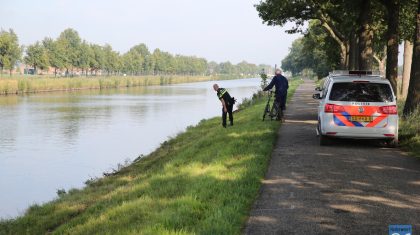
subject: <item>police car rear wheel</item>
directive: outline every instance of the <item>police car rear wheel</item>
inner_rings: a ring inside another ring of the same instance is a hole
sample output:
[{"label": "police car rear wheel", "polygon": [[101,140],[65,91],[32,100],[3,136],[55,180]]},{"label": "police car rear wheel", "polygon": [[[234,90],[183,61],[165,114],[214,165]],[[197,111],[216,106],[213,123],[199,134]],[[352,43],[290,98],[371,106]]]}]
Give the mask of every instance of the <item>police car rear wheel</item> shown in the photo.
[{"label": "police car rear wheel", "polygon": [[321,123],[319,119],[318,121],[318,127],[317,125],[318,132],[319,144],[322,146],[329,145],[330,143],[330,138],[328,136],[322,135],[321,128]]},{"label": "police car rear wheel", "polygon": [[327,136],[320,134],[319,137],[319,142],[321,146],[325,146],[330,144],[331,142],[330,138]]},{"label": "police car rear wheel", "polygon": [[387,147],[394,148],[396,148],[398,145],[398,139],[394,138],[394,139],[387,140],[386,143]]}]

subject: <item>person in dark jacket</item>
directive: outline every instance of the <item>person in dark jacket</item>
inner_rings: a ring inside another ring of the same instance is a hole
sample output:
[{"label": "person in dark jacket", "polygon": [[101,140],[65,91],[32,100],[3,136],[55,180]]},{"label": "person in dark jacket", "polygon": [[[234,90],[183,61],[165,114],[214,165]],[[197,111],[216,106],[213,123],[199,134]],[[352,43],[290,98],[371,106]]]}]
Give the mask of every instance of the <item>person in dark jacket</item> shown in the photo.
[{"label": "person in dark jacket", "polygon": [[230,95],[225,88],[219,88],[218,84],[214,84],[213,87],[214,89],[217,93],[217,95],[222,104],[223,108],[222,109],[222,124],[226,129],[226,124],[227,114],[229,114],[229,117],[230,125],[233,126],[233,114],[232,112],[235,101],[236,100],[232,97]]},{"label": "person in dark jacket", "polygon": [[287,78],[282,75],[282,71],[280,69],[276,69],[275,74],[275,75],[268,86],[264,88],[264,91],[267,91],[271,89],[275,86],[275,95],[276,103],[277,101],[280,105],[281,110],[284,111],[286,108],[287,91],[289,87]]}]

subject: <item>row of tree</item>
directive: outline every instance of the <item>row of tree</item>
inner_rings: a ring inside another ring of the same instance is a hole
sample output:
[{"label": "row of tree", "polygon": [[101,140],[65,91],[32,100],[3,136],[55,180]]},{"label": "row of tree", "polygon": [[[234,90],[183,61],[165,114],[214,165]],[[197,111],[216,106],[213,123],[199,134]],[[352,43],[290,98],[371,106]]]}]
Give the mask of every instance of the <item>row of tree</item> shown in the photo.
[{"label": "row of tree", "polygon": [[[58,71],[65,72],[66,75],[72,75],[76,69],[85,75],[97,75],[99,70],[103,74],[154,75],[164,74],[179,75],[239,74],[250,75],[258,74],[263,69],[267,71],[271,67],[268,65],[257,65],[244,61],[235,65],[229,62],[215,63],[217,62],[209,62],[205,59],[192,56],[175,55],[156,49],[151,53],[145,44],[140,44],[133,47],[127,52],[123,54],[113,50],[111,46],[107,44],[103,46],[86,42],[80,38],[78,32],[70,28],[63,31],[57,39],[47,38],[25,47],[19,45],[18,38],[13,30],[6,31],[0,30],[0,72],[4,69],[10,70],[10,75],[18,61],[22,61],[36,70],[44,70],[50,67],[54,69],[56,76]],[[25,56],[21,60],[23,52],[25,52]]]},{"label": "row of tree", "polygon": [[[386,68],[386,78],[390,80],[393,89],[397,92],[398,62],[398,46],[404,41],[405,46],[404,77],[403,85],[408,91],[407,99],[404,111],[405,114],[410,113],[420,102],[420,85],[419,62],[420,58],[419,37],[419,18],[420,0],[414,0],[314,0],[283,1],[275,0],[265,0],[256,5],[260,17],[269,25],[277,25],[282,26],[289,22],[296,22],[295,26],[286,32],[291,33],[304,32],[304,37],[294,42],[290,53],[283,62],[284,68],[296,73],[305,68],[312,68],[319,76],[323,76],[332,69],[348,69],[371,70],[376,67],[380,69]],[[309,21],[308,31],[303,32],[303,26]]]}]

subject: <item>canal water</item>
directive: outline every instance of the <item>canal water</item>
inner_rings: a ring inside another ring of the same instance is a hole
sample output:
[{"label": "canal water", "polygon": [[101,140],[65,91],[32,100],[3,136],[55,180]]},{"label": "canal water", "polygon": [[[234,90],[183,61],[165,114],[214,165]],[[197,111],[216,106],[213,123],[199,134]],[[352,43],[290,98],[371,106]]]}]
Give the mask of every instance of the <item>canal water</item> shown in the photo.
[{"label": "canal water", "polygon": [[[116,168],[118,163],[135,160],[141,154],[146,155],[158,147],[161,143],[183,131],[187,126],[197,124],[200,120],[221,115],[221,104],[212,88],[214,81],[184,84],[103,90],[89,90],[66,93],[43,93],[20,96],[10,96],[0,97],[0,218],[10,218],[23,214],[26,208],[35,203],[39,204],[54,199],[58,189],[82,188],[87,179],[101,176],[103,172],[108,172]],[[239,101],[246,97],[250,97],[258,89],[260,79],[216,81],[220,86],[226,88]]]}]

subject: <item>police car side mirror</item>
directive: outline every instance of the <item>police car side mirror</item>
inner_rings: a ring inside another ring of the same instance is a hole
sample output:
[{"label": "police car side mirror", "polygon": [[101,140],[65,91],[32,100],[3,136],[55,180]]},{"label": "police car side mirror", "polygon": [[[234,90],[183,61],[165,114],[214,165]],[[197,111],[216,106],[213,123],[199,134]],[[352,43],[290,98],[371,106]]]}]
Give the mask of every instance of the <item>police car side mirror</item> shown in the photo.
[{"label": "police car side mirror", "polygon": [[313,99],[321,99],[321,96],[318,92],[317,94],[313,94],[312,98],[313,96]]},{"label": "police car side mirror", "polygon": [[319,87],[316,87],[315,90],[317,91],[321,91],[323,90]]}]

